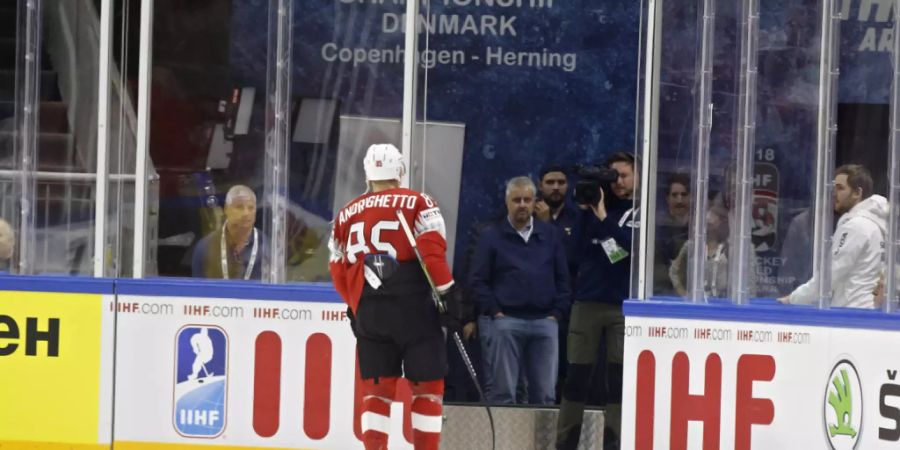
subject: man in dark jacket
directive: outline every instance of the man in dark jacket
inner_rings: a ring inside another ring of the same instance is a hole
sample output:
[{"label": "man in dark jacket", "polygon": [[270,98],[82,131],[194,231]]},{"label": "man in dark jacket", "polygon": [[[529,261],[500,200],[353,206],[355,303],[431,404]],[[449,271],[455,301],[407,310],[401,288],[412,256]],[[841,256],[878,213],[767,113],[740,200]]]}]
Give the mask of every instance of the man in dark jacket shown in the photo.
[{"label": "man in dark jacket", "polygon": [[222,228],[211,233],[200,240],[195,247],[192,258],[192,276],[198,278],[257,280],[262,279],[262,268],[268,257],[265,237],[255,225],[257,206],[256,194],[248,186],[236,185],[231,187],[226,195],[224,211],[226,220]]},{"label": "man in dark jacket", "polygon": [[[552,163],[540,168],[538,182],[539,198],[535,204],[535,218],[553,225],[562,231],[570,275],[573,282],[576,266],[573,232],[575,223],[579,210],[566,201],[569,188],[568,177],[562,165],[556,163]],[[561,397],[561,383],[565,380],[567,365],[567,351],[568,317],[566,316],[558,323],[559,339],[559,350],[558,373],[556,390],[557,398]]]},{"label": "man in dark jacket", "polygon": [[571,286],[561,230],[553,226],[533,218],[536,188],[528,177],[517,177],[509,181],[506,190],[507,217],[488,227],[482,233],[473,258],[470,279],[472,292],[484,317],[480,320],[490,320],[490,339],[486,346],[486,354],[493,384],[487,395],[491,403],[517,403],[516,389],[520,367],[526,371],[528,383],[528,401],[533,404],[551,404],[555,402],[558,350],[558,322],[567,312],[571,295]]},{"label": "man in dark jacket", "polygon": [[690,213],[690,176],[680,173],[674,173],[668,180],[666,192],[666,207],[665,212],[657,215],[654,278],[654,296],[668,296],[677,295],[669,274],[669,269],[673,262],[678,256],[688,237]]},{"label": "man in dark jacket", "polygon": [[606,338],[606,363],[598,366],[598,370],[607,370],[607,393],[608,399],[604,448],[618,448],[621,420],[621,405],[624,335],[624,317],[622,313],[622,303],[629,295],[631,276],[632,231],[639,225],[639,220],[633,206],[634,187],[637,179],[634,156],[618,151],[607,160],[607,167],[618,171],[618,179],[611,187],[611,195],[601,195],[599,202],[583,209],[576,223],[576,247],[579,251],[574,304],[572,308],[568,341],[568,367],[558,422],[557,449],[575,449],[579,441],[585,400],[590,388],[591,373],[596,363],[601,337]]},{"label": "man in dark jacket", "polygon": [[568,178],[562,166],[558,164],[550,164],[541,168],[538,181],[539,199],[535,201],[534,214],[535,218],[553,225],[560,229],[563,233],[563,237],[570,270],[570,275],[574,275],[574,262],[573,237],[574,225],[579,211],[573,206],[566,202],[566,197],[569,189]]}]

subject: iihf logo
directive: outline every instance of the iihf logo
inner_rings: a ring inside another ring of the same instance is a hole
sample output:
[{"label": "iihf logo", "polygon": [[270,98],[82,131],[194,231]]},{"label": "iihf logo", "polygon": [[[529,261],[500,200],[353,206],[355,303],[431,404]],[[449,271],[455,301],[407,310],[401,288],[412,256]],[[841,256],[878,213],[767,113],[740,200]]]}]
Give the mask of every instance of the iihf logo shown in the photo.
[{"label": "iihf logo", "polygon": [[177,432],[185,437],[215,437],[221,434],[225,429],[228,357],[228,343],[227,336],[221,328],[213,326],[196,326],[192,325],[181,328],[176,337],[176,363],[173,422]]}]

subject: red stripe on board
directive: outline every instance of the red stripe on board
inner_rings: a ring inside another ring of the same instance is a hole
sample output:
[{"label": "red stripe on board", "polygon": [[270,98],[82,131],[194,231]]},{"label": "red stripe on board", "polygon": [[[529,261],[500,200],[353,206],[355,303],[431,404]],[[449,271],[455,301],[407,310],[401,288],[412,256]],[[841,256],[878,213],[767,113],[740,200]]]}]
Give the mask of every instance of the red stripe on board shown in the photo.
[{"label": "red stripe on board", "polygon": [[330,411],[332,360],[332,343],[329,337],[323,333],[315,333],[307,340],[306,351],[306,362],[305,391],[303,418],[303,427],[306,435],[312,439],[317,440],[324,438],[328,433],[330,425]]},{"label": "red stripe on board", "polygon": [[281,339],[277,333],[270,331],[264,331],[257,336],[255,347],[254,385],[253,414],[253,428],[260,437],[271,437],[279,430],[280,405],[281,361],[282,348]]}]

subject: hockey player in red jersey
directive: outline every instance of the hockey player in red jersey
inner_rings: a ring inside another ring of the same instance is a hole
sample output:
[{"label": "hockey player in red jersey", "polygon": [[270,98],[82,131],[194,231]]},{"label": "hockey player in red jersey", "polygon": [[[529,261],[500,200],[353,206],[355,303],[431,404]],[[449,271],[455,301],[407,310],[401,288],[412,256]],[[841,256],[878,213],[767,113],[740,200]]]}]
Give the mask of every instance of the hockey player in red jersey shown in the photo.
[{"label": "hockey player in red jersey", "polygon": [[[352,327],[357,338],[357,351],[363,388],[361,427],[366,450],[382,450],[387,448],[390,410],[399,377],[403,376],[411,382],[413,397],[411,410],[414,446],[416,450],[438,450],[442,423],[442,400],[447,363],[445,339],[441,325],[455,329],[472,315],[471,303],[464,302],[461,292],[454,282],[446,260],[445,226],[440,210],[434,200],[428,195],[400,187],[400,181],[405,172],[404,160],[398,149],[389,143],[369,146],[363,163],[369,190],[349,203],[335,217],[329,248],[331,253],[330,268],[334,286],[349,306]],[[411,228],[426,268],[446,307],[447,314],[440,315],[432,297],[431,287],[402,228],[397,211],[401,212]]]}]

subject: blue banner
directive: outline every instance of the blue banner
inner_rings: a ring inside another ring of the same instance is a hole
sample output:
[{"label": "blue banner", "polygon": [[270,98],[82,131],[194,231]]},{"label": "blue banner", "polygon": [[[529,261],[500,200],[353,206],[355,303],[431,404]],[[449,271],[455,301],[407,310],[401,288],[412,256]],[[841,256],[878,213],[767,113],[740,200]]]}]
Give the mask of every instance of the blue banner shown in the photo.
[{"label": "blue banner", "polygon": [[[463,250],[468,243],[468,233],[476,223],[505,214],[502,188],[506,180],[517,175],[536,175],[541,166],[551,161],[567,166],[585,162],[598,162],[614,151],[634,149],[638,59],[640,2],[600,2],[588,0],[426,0],[421,3],[419,21],[420,43],[417,55],[419,99],[427,98],[427,120],[459,123],[465,126],[457,247]],[[404,22],[406,6],[403,0],[333,0],[329,2],[294,2],[292,87],[296,97],[332,98],[340,101],[340,114],[400,119],[402,112]],[[257,68],[265,66],[267,38],[261,28],[268,20],[268,2],[251,1],[234,4],[232,53],[235,79],[242,84],[265,86],[265,76]],[[331,198],[310,198],[297,191],[291,196],[305,208],[331,219]],[[334,173],[318,173],[323,184],[334,183]],[[421,100],[417,119],[423,119],[425,109]],[[457,268],[465,252],[457,250]],[[295,144],[292,155],[303,151]]]}]

